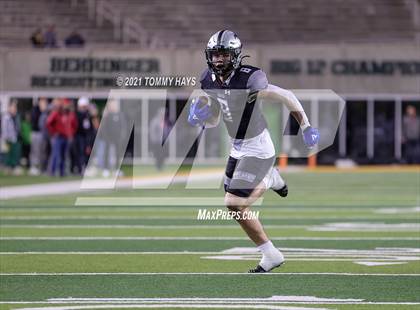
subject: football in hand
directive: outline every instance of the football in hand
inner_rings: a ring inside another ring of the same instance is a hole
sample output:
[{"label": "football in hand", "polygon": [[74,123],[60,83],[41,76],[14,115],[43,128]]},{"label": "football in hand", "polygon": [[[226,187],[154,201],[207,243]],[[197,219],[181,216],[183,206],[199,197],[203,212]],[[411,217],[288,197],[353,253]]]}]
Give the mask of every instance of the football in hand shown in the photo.
[{"label": "football in hand", "polygon": [[220,106],[217,100],[214,99],[209,96],[200,96],[198,98],[200,102],[200,107],[207,105],[210,107],[211,115],[211,117],[205,121],[206,127],[209,128],[215,127],[219,124],[220,118]]}]

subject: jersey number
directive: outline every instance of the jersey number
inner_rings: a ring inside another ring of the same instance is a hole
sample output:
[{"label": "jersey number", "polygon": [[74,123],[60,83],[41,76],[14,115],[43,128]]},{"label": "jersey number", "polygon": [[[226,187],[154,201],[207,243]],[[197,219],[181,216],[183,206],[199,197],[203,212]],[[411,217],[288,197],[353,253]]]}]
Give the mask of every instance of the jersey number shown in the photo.
[{"label": "jersey number", "polygon": [[240,72],[249,73],[251,72],[251,69],[249,68],[244,67],[240,69]]}]

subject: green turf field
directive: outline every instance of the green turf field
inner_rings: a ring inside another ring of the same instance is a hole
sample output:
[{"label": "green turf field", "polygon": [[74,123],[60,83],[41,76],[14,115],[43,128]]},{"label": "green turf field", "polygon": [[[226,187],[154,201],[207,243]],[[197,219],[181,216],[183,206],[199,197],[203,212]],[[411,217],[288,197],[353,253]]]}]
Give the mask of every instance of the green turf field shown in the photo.
[{"label": "green turf field", "polygon": [[305,172],[285,174],[289,187],[289,197],[283,199],[271,192],[266,194],[262,205],[255,207],[272,240],[284,253],[288,262],[270,274],[246,274],[247,269],[255,266],[259,259],[259,254],[234,221],[198,221],[197,216],[199,207],[211,210],[223,207],[195,206],[74,206],[77,197],[164,197],[176,200],[182,197],[222,197],[222,190],[183,190],[182,183],[165,190],[124,190],[116,192],[101,192],[19,199],[1,201],[0,216],[0,309],[121,309],[164,308],[168,309],[191,308],[228,309],[420,309],[420,175],[418,169],[411,172]]}]

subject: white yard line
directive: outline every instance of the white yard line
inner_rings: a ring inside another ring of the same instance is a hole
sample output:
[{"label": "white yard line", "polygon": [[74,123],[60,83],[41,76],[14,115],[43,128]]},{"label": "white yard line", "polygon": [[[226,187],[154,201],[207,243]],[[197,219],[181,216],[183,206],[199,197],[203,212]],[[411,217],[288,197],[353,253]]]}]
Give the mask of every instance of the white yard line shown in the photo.
[{"label": "white yard line", "polygon": [[[186,272],[143,272],[145,273],[137,272],[120,272],[110,273],[101,272],[97,273],[0,273],[0,276],[139,276],[162,275],[180,275],[184,276],[193,275],[191,276],[200,275],[235,275],[256,276],[255,274],[234,272],[227,273],[205,272],[194,272],[190,273]],[[288,272],[276,272],[272,273],[263,273],[259,275],[266,276],[296,275],[300,276],[301,275],[324,275],[328,276],[332,275],[349,276],[372,276],[395,277],[419,277],[420,274],[403,274],[367,273],[344,273],[322,272],[300,272],[296,273]]]},{"label": "white yard line", "polygon": [[[420,224],[416,223],[402,223],[394,224],[372,223],[352,223],[342,222],[340,223],[329,223],[321,225],[265,225],[265,228],[272,229],[281,229],[296,228],[305,229],[309,231],[320,231],[333,232],[337,231],[356,232],[378,232],[383,231],[387,232],[391,231],[396,232],[416,232],[420,231]],[[61,225],[53,224],[5,224],[0,226],[2,228],[21,228],[44,229],[78,229],[82,228],[97,229],[101,228],[114,229],[140,228],[143,229],[205,229],[225,229],[230,228],[239,229],[239,226],[228,224],[224,225],[219,224],[211,225],[131,225],[121,224],[113,225],[97,224],[99,225],[76,224],[65,224]]]},{"label": "white yard line", "polygon": [[[419,305],[420,303],[416,302],[376,302],[354,301],[350,300],[346,301],[332,301],[328,302],[318,301],[297,301],[293,302],[287,301],[257,301],[246,300],[242,301],[231,301],[228,299],[217,301],[213,301],[209,300],[205,301],[197,301],[186,299],[182,301],[168,301],[156,299],[155,301],[141,301],[141,303],[127,302],[106,302],[105,304],[97,302],[68,302],[50,301],[44,302],[40,301],[26,302],[12,301],[0,302],[0,304],[36,304],[63,305],[61,306],[35,307],[25,308],[18,308],[21,310],[68,310],[104,308],[209,308],[256,309],[298,310],[329,310],[326,308],[311,308],[299,306],[282,306],[282,304],[311,305],[344,305],[348,304],[353,305]],[[70,306],[64,304],[76,304],[76,306]]]},{"label": "white yard line", "polygon": [[[268,211],[269,213],[290,212],[309,212],[311,211],[316,213],[320,212],[331,213],[332,211],[345,212],[357,212],[362,211],[368,213],[374,212],[383,208],[382,206],[368,206],[364,207],[350,206],[325,206],[319,207],[313,206],[297,205],[294,207],[287,206],[282,206],[278,208],[273,208]],[[83,207],[83,211],[96,211],[99,213],[103,210],[114,213],[120,213],[120,211],[127,212],[136,212],[159,211],[184,212],[196,209],[189,207],[178,207],[174,208],[171,206],[163,206],[135,208],[131,207],[121,207],[116,210],[108,206],[102,207],[92,207]],[[1,209],[0,214],[4,212],[24,212],[33,213],[47,211],[61,212],[74,211],[76,207],[72,206],[63,206],[55,207],[53,206],[43,207],[7,206]],[[45,216],[42,215],[33,217],[51,217],[47,215]],[[406,208],[402,206],[401,208]]]},{"label": "white yard line", "polygon": [[[330,249],[308,248],[295,248],[281,247],[280,249],[289,256],[294,257],[344,257],[380,257],[384,258],[389,257],[405,257],[406,259],[415,258],[420,258],[420,248],[386,248],[364,249]],[[220,251],[8,251],[0,252],[0,255],[85,255],[251,255],[260,255],[258,249],[251,247],[236,247]]]},{"label": "white yard line", "polygon": [[[51,195],[59,195],[75,193],[85,193],[94,190],[121,188],[133,188],[133,181],[135,181],[137,187],[146,186],[150,186],[162,184],[166,184],[169,178],[174,183],[179,183],[184,182],[189,178],[186,176],[181,176],[173,177],[169,175],[161,175],[156,176],[150,175],[150,176],[130,178],[120,178],[115,183],[113,179],[92,179],[44,183],[40,184],[36,184],[2,187],[0,190],[0,200],[7,200],[16,198],[20,198]],[[204,181],[222,179],[223,174],[223,170],[217,169],[203,169],[201,172],[197,171],[190,178],[200,181]],[[104,197],[97,197],[90,200],[90,197],[82,197],[89,203],[95,204],[95,199],[100,199]],[[86,189],[82,189],[84,185]]]},{"label": "white yard line", "polygon": [[190,304],[156,303],[154,304],[115,304],[93,305],[62,306],[36,307],[24,308],[20,308],[20,310],[62,310],[95,309],[125,308],[150,308],[154,309],[159,308],[202,308],[209,308],[242,309],[265,309],[288,310],[329,310],[325,308],[315,308],[282,306],[270,305],[250,305],[222,304],[215,304],[211,305],[207,304]]},{"label": "white yard line", "polygon": [[329,231],[333,232],[340,231],[357,231],[361,232],[378,231],[411,231],[420,232],[420,223],[395,223],[391,224],[368,222],[340,222],[338,223],[327,223],[320,225],[313,225],[307,230],[314,231]]},{"label": "white yard line", "polygon": [[[90,252],[86,251],[23,251],[21,252],[0,252],[0,255],[223,255],[223,252],[210,252],[188,251],[172,251],[151,252],[119,251],[94,251]],[[299,253],[294,255],[289,253],[288,255],[291,257],[305,257],[309,256],[314,257],[342,257],[373,258],[371,257],[378,258],[382,255],[378,252],[365,254],[360,253],[340,253],[334,254],[332,253],[320,254],[308,252],[306,253]],[[408,259],[412,256],[407,256],[416,254],[407,254],[385,253],[388,255],[392,255]],[[232,255],[246,255],[253,254],[255,253],[232,253]],[[417,261],[420,256],[415,256]],[[231,253],[225,253],[228,255]],[[283,251],[286,253],[288,251]]]},{"label": "white yard line", "polygon": [[[207,197],[79,197],[76,199],[75,206],[148,206],[152,205],[161,206],[217,206],[224,207],[225,205],[223,194],[218,197],[211,196]],[[263,201],[262,197],[256,200],[253,204],[255,206],[261,205]]]},{"label": "white yard line", "polygon": [[[21,221],[28,220],[104,220],[191,220],[196,220],[198,209],[196,210],[192,209],[190,216],[116,216],[45,216],[1,216],[2,221],[9,220]],[[413,221],[413,217],[396,217],[368,215],[368,216],[357,216],[335,215],[322,215],[318,216],[308,215],[309,216],[301,215],[295,215],[291,216],[287,215],[281,216],[272,216],[262,213],[261,218],[265,220],[285,220],[289,219],[310,220],[319,219],[338,220],[358,221],[367,220],[385,220],[390,218],[402,221]],[[185,205],[181,200],[177,203]],[[209,205],[206,201],[203,205]],[[265,211],[267,210],[258,210],[259,211]],[[207,210],[213,210],[212,208]],[[317,224],[311,224],[314,226]],[[84,210],[79,211],[83,212]]]},{"label": "white yard line", "polygon": [[[47,229],[52,229],[87,228],[93,229],[98,228],[110,228],[123,229],[130,228],[153,229],[199,229],[203,228],[207,229],[211,229],[232,228],[239,229],[238,225],[179,225],[120,225],[105,225],[101,224],[95,225],[86,225],[82,224],[78,225],[58,225],[54,224],[48,225],[26,224],[7,224],[3,225],[0,225],[1,228],[24,228]],[[266,228],[307,228],[311,227],[311,225],[265,225]]]},{"label": "white yard line", "polygon": [[[368,259],[373,260],[376,262],[395,262],[398,260],[395,258],[389,258],[387,259],[371,257],[367,257],[361,258],[363,257],[343,258],[320,258],[316,257],[308,258],[297,258],[289,256],[287,258],[287,262],[292,262],[296,261],[298,262],[302,261],[315,262],[347,262],[358,263],[359,260],[366,260]],[[240,259],[243,260],[257,261],[261,258],[259,257],[254,257],[249,256]],[[217,256],[211,257],[207,257],[203,256],[202,259],[216,259],[219,257]],[[237,257],[231,257],[233,258],[229,260],[239,260],[239,258]],[[406,262],[402,262],[403,264],[408,263]],[[409,261],[409,258],[405,260]]]},{"label": "white yard line", "polygon": [[[97,237],[83,236],[81,237],[0,237],[0,240],[32,240],[53,241],[68,240],[73,241],[96,240],[105,240],[103,241],[112,240],[147,240],[168,240],[166,241],[175,240],[199,240],[203,241],[238,240],[250,240],[246,237],[113,237],[109,236]],[[388,241],[411,241],[409,240],[416,241],[420,240],[420,237],[405,237],[397,238],[391,237],[363,238],[341,237],[272,237],[271,240],[283,240],[322,241],[369,241],[376,241],[381,240]]]}]

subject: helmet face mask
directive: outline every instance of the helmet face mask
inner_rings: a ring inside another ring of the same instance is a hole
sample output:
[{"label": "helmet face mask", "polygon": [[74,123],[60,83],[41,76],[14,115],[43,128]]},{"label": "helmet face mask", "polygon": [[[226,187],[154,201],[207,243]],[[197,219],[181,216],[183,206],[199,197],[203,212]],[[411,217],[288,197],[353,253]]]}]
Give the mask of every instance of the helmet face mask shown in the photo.
[{"label": "helmet face mask", "polygon": [[241,58],[241,50],[242,46],[241,42],[235,33],[231,31],[227,30],[222,30],[214,34],[210,39],[207,45],[205,52],[207,63],[210,71],[219,76],[224,76],[228,74],[234,70],[239,67]]},{"label": "helmet face mask", "polygon": [[234,56],[232,51],[227,49],[219,49],[210,49],[206,50],[207,61],[212,71],[218,75],[225,75],[231,72],[234,68],[233,61],[235,57]]}]

